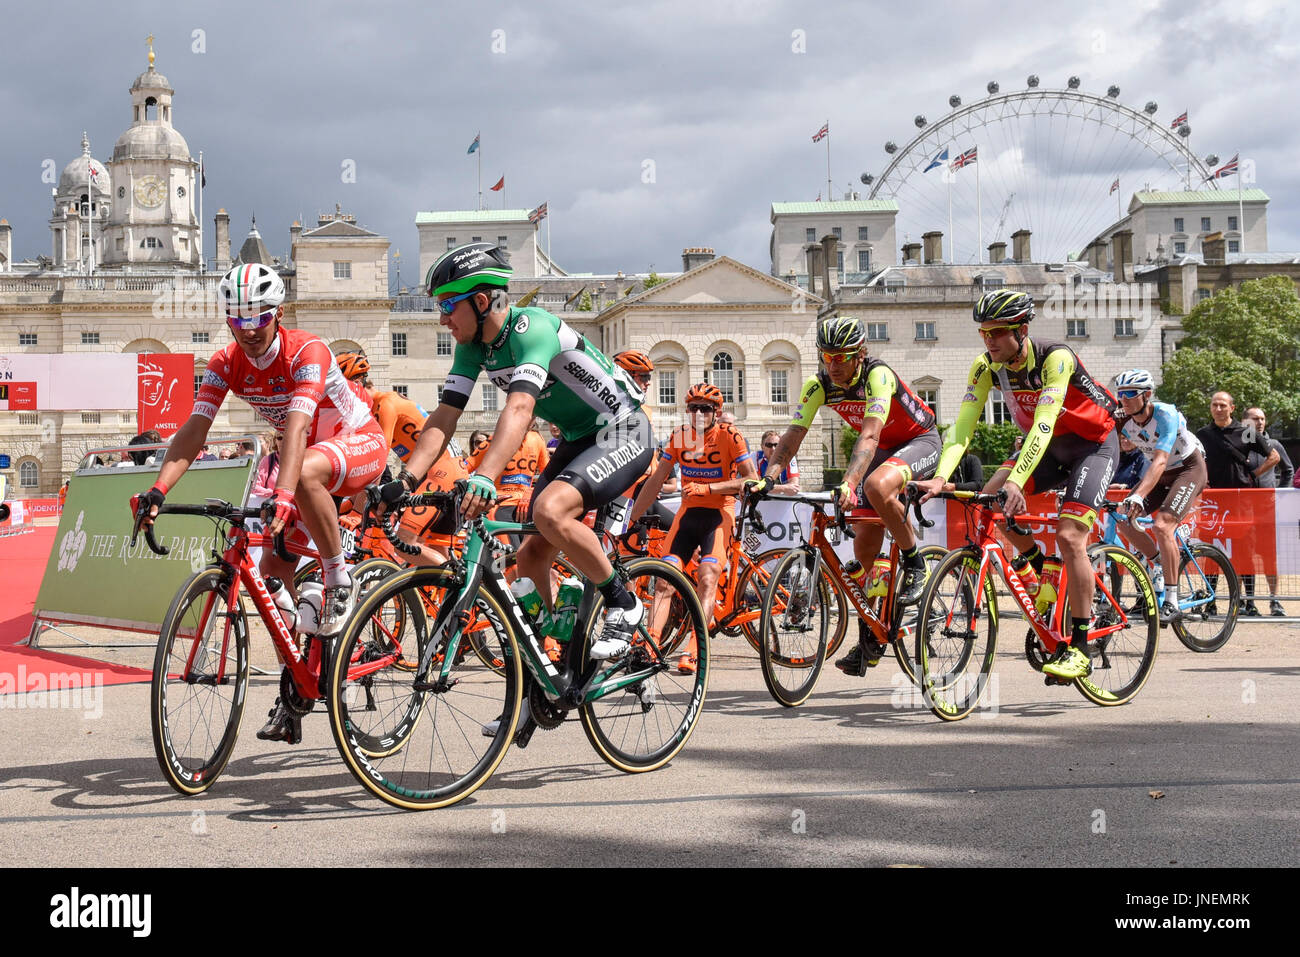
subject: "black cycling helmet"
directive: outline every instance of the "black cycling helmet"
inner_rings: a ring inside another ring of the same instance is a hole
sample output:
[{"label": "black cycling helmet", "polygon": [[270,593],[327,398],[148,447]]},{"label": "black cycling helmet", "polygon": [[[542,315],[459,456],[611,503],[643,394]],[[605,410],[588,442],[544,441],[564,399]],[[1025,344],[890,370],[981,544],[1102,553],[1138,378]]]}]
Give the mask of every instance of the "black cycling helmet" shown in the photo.
[{"label": "black cycling helmet", "polygon": [[[426,275],[425,286],[427,294],[434,298],[446,294],[460,294],[484,290],[506,290],[512,273],[507,250],[493,243],[477,242],[459,246],[449,250],[433,263]],[[488,312],[480,311],[472,298],[469,303],[479,321],[474,342],[482,341],[482,328]]]},{"label": "black cycling helmet", "polygon": [[973,309],[973,318],[976,323],[999,322],[1008,325],[1018,325],[1030,322],[1034,316],[1033,299],[1025,293],[1006,289],[1000,289],[985,294],[978,300]]},{"label": "black cycling helmet", "polygon": [[816,339],[817,350],[828,352],[849,352],[860,348],[866,342],[866,337],[858,319],[846,316],[837,316],[825,320],[818,325]]}]

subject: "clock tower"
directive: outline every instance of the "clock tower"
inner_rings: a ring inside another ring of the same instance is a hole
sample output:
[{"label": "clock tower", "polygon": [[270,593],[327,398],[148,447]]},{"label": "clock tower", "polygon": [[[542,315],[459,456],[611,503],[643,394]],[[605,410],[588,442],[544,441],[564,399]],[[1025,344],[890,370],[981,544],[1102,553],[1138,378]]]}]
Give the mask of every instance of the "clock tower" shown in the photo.
[{"label": "clock tower", "polygon": [[172,125],[172,89],[166,77],[156,71],[151,42],[148,69],[136,78],[130,90],[133,114],[132,125],[119,137],[107,166],[113,189],[111,212],[103,230],[102,267],[138,272],[165,271],[188,268],[197,271],[201,265],[200,224],[195,213],[197,165],[184,138]]}]

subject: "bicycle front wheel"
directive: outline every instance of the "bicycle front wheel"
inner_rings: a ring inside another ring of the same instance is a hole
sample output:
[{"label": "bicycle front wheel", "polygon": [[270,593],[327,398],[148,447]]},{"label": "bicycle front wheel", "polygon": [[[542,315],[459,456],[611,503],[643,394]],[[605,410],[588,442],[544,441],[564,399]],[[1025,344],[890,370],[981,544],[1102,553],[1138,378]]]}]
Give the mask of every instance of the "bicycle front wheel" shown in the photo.
[{"label": "bicycle front wheel", "polygon": [[[920,638],[918,624],[920,617],[920,602],[915,605],[900,609],[895,608],[895,628],[892,646],[898,664],[910,681],[917,684],[917,678],[920,655]],[[921,547],[919,553],[927,569],[927,581],[935,572],[939,563],[947,554],[947,550],[938,544]],[[834,646],[828,650],[828,657],[834,653]],[[876,605],[882,604],[881,600],[877,600]]]},{"label": "bicycle front wheel", "polygon": [[821,575],[813,582],[812,570],[817,561],[817,552],[802,548],[790,549],[775,567],[765,592],[760,627],[762,642],[760,657],[764,682],[775,701],[787,707],[794,707],[806,700],[814,688],[826,658],[829,638],[835,631],[834,621],[841,598],[837,589],[833,590]]},{"label": "bicycle front wheel", "polygon": [[[624,772],[635,773],[659,769],[684,748],[700,717],[707,689],[710,660],[708,635],[702,610],[691,581],[676,567],[656,558],[641,558],[626,564],[627,589],[645,603],[645,617],[628,655],[615,663],[602,662],[600,687],[579,707],[580,720],[590,743],[604,761]],[[597,594],[584,639],[583,661],[599,632],[604,615],[603,599]],[[679,654],[688,655],[693,642],[695,650],[694,672],[680,672],[672,658]],[[657,603],[669,602],[670,615],[655,614]],[[661,628],[653,624],[665,620]]]},{"label": "bicycle front wheel", "polygon": [[[1075,686],[1085,698],[1100,706],[1113,706],[1125,703],[1135,697],[1149,676],[1157,653],[1160,627],[1155,594],[1149,577],[1139,561],[1131,552],[1118,545],[1095,544],[1087,551],[1093,570],[1095,588],[1088,644],[1093,670],[1088,677],[1074,680]],[[1062,621],[1071,621],[1067,584],[1066,605]]]},{"label": "bicycle front wheel", "polygon": [[919,604],[916,651],[917,682],[922,692],[924,703],[940,719],[952,721],[963,719],[975,708],[989,683],[996,652],[997,632],[996,596],[991,575],[986,577],[982,596],[978,584],[980,557],[972,548],[949,551],[933,568]]},{"label": "bicycle front wheel", "polygon": [[[488,665],[475,653],[460,654],[468,640],[449,615],[459,589],[445,568],[419,568],[382,579],[361,603],[340,638],[332,663],[327,697],[334,740],[350,772],[368,791],[390,804],[407,809],[436,809],[462,800],[488,780],[505,755],[517,724],[523,684],[518,646],[513,629],[497,600],[481,589],[475,606],[489,610],[483,617],[494,633],[483,640],[501,650],[501,670]],[[373,640],[373,621],[379,610],[398,603],[405,609],[406,625],[399,648]],[[439,676],[453,640],[458,644],[447,680]]]},{"label": "bicycle front wheel", "polygon": [[1180,557],[1178,584],[1179,604],[1182,616],[1173,623],[1173,631],[1185,647],[1195,652],[1206,653],[1217,651],[1231,638],[1238,617],[1241,582],[1228,557],[1217,547],[1199,542],[1190,545],[1190,553],[1182,551]]},{"label": "bicycle front wheel", "polygon": [[176,595],[162,623],[154,661],[150,700],[152,734],[156,756],[167,783],[183,795],[197,795],[207,790],[222,772],[233,751],[246,698],[249,671],[248,624],[240,596],[231,605],[226,601],[232,580],[222,568],[205,568],[189,579]]}]

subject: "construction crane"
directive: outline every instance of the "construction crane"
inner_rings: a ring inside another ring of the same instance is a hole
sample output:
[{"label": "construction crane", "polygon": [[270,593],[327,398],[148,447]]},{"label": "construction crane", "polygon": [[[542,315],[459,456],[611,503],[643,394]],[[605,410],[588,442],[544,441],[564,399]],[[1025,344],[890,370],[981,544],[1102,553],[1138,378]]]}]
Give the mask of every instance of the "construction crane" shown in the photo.
[{"label": "construction crane", "polygon": [[1000,237],[1010,208],[1016,194],[1013,191],[1007,198],[1002,208],[1000,217],[995,232],[993,242],[1000,242]]}]

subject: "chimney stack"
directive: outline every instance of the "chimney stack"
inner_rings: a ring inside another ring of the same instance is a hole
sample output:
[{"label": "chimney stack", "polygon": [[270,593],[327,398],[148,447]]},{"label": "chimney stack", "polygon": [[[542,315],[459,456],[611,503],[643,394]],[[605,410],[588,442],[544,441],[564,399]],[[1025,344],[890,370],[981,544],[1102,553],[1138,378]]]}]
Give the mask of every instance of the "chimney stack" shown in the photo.
[{"label": "chimney stack", "polygon": [[0,272],[12,272],[12,228],[6,219],[0,218]]},{"label": "chimney stack", "polygon": [[714,249],[705,247],[689,247],[682,250],[683,271],[687,272],[714,259],[715,257]]},{"label": "chimney stack", "polygon": [[924,246],[924,264],[934,264],[943,262],[943,250],[942,245],[943,235],[941,231],[929,231],[922,235]]},{"label": "chimney stack", "polygon": [[831,264],[836,261],[836,250],[839,239],[832,233],[828,233],[821,239],[822,259],[821,265],[823,271],[824,295],[828,302],[831,298],[832,287],[831,282]]},{"label": "chimney stack", "polygon": [[821,282],[821,262],[823,253],[821,245],[811,244],[805,247],[806,263],[808,278],[808,292],[818,295],[818,288]]},{"label": "chimney stack", "polygon": [[1224,265],[1226,261],[1226,242],[1222,230],[1206,235],[1202,240],[1202,257],[1205,265]]},{"label": "chimney stack", "polygon": [[999,241],[993,243],[988,246],[989,260],[990,264],[1002,263],[1006,257],[1006,253],[1007,243]]},{"label": "chimney stack", "polygon": [[1029,263],[1033,261],[1031,255],[1030,242],[1031,230],[1021,229],[1012,234],[1013,252],[1014,261],[1021,263]]},{"label": "chimney stack", "polygon": [[214,217],[215,231],[215,254],[214,267],[215,271],[223,273],[227,271],[231,264],[229,223],[230,217],[224,208],[220,208]]},{"label": "chimney stack", "polygon": [[909,261],[918,263],[921,262],[921,254],[922,244],[915,242],[909,242],[902,247],[903,259],[904,264]]},{"label": "chimney stack", "polygon": [[1132,230],[1121,230],[1114,233],[1111,238],[1113,266],[1113,278],[1115,282],[1133,282]]}]

